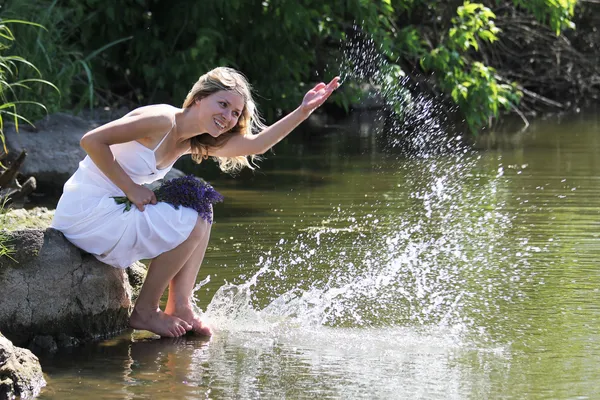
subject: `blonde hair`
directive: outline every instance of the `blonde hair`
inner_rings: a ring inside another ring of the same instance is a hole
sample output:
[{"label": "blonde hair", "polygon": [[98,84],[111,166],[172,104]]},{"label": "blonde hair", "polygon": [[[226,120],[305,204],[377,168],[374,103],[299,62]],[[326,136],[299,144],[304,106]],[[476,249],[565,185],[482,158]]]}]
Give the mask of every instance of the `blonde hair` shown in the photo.
[{"label": "blonde hair", "polygon": [[[226,67],[218,67],[201,76],[189,92],[183,104],[183,108],[189,108],[197,101],[219,91],[232,91],[242,96],[245,104],[237,123],[232,129],[220,135],[216,138],[207,134],[198,135],[190,139],[193,160],[198,163],[209,157],[209,148],[219,148],[225,145],[229,139],[238,134],[246,136],[265,128],[252,97],[250,85],[244,75],[234,69]],[[236,172],[245,167],[254,169],[254,160],[258,157],[251,155],[249,160],[247,156],[229,157],[214,157],[218,162],[220,169],[225,172]]]}]

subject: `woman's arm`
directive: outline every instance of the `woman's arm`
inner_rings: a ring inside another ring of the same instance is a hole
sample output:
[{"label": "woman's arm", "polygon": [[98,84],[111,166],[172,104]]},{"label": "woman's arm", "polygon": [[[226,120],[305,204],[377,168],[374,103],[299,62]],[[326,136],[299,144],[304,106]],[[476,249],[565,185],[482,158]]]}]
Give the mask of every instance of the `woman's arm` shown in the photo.
[{"label": "woman's arm", "polygon": [[143,212],[145,204],[156,203],[154,193],[149,189],[137,184],[130,178],[116,161],[109,145],[147,138],[151,140],[167,131],[172,125],[172,119],[165,113],[154,110],[145,110],[138,113],[120,118],[90,131],[84,135],[80,141],[80,145],[103,173],[124,192],[127,197]]},{"label": "woman's arm", "polygon": [[339,88],[339,77],[336,77],[328,84],[321,83],[317,85],[306,94],[301,105],[295,110],[274,124],[266,128],[258,134],[249,136],[235,136],[228,140],[226,144],[221,148],[209,150],[209,155],[220,157],[230,157],[262,154],[284,138],[313,112],[317,108],[323,104],[335,89]]}]

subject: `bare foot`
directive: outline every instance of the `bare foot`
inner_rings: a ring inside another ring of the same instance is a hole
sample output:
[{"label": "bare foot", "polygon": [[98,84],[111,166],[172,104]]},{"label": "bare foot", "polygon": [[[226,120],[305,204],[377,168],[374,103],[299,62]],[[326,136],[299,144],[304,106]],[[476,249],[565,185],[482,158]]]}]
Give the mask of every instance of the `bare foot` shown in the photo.
[{"label": "bare foot", "polygon": [[140,310],[136,306],[131,315],[129,322],[130,327],[141,330],[147,330],[164,337],[176,337],[183,336],[187,331],[192,329],[192,326],[182,319],[181,319],[176,316],[169,315],[163,312],[158,308],[154,310]]},{"label": "bare foot", "polygon": [[167,306],[165,313],[171,316],[180,318],[185,321],[192,326],[192,331],[197,334],[203,336],[211,336],[212,332],[211,328],[203,322],[199,316],[193,312],[191,306],[176,307],[170,308],[172,307]]}]

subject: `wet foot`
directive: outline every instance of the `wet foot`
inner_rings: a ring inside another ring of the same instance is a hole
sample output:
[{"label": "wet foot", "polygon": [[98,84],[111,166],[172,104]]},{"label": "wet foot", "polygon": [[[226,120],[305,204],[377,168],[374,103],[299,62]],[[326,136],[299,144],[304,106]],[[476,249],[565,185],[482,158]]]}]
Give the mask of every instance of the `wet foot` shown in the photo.
[{"label": "wet foot", "polygon": [[130,327],[140,330],[147,330],[163,337],[177,337],[185,335],[187,331],[192,329],[192,326],[182,319],[175,316],[169,315],[163,312],[159,309],[151,310],[141,310],[136,307],[132,313],[129,322]]},{"label": "wet foot", "polygon": [[177,308],[170,308],[168,305],[165,313],[171,316],[180,318],[185,321],[192,326],[192,330],[195,334],[203,336],[211,336],[212,332],[211,328],[203,322],[199,316],[193,312],[192,308],[188,306]]}]

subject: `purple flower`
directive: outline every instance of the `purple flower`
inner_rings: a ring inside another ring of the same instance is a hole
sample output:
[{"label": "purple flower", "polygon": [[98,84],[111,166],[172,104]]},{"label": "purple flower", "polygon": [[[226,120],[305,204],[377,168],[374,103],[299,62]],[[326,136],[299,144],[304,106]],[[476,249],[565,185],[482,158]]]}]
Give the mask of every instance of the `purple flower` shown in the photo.
[{"label": "purple flower", "polygon": [[[177,209],[181,206],[191,208],[198,212],[199,216],[208,222],[212,224],[212,204],[223,201],[223,196],[219,193],[209,184],[203,180],[191,175],[173,179],[166,181],[159,187],[153,190],[158,201],[165,202]],[[114,197],[116,204],[125,204],[124,212],[130,210],[132,203],[127,197],[124,196]]]}]

